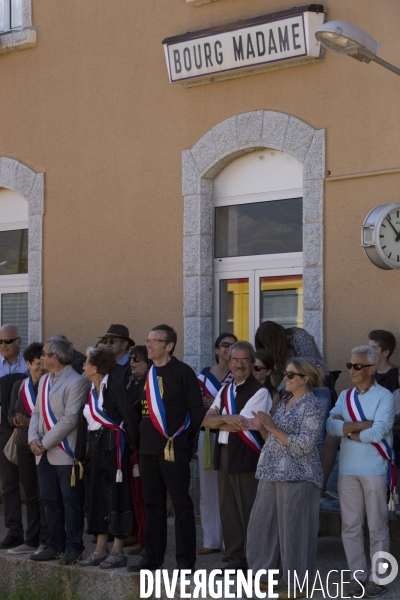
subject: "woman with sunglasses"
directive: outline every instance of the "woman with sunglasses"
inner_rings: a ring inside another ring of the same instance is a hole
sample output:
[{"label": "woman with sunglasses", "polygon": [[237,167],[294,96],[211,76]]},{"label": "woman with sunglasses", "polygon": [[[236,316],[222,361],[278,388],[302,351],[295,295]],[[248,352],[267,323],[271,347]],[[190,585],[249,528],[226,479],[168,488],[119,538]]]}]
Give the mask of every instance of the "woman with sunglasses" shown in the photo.
[{"label": "woman with sunglasses", "polygon": [[[130,485],[136,519],[138,527],[137,535],[138,543],[126,552],[131,555],[144,555],[144,538],[146,522],[146,518],[142,484],[142,480],[139,469],[139,457],[138,453],[139,441],[134,438],[133,443],[135,449],[130,460]],[[127,390],[137,416],[137,422],[141,417],[141,393],[145,384],[148,371],[153,363],[148,357],[146,346],[138,345],[132,348],[130,352],[130,365],[132,373],[127,386]]]},{"label": "woman with sunglasses", "polygon": [[[218,493],[218,472],[213,469],[212,460],[216,436],[216,432],[202,426],[199,436],[198,447],[199,476],[200,486],[200,512],[203,531],[203,546],[199,551],[199,555],[205,555],[220,551],[223,546],[222,531],[220,517]],[[208,411],[219,391],[223,386],[231,382],[233,378],[229,368],[228,361],[230,348],[237,340],[235,335],[228,333],[221,333],[216,340],[214,346],[216,365],[204,368],[198,377],[199,384],[202,394],[205,411]]]},{"label": "woman with sunglasses", "polygon": [[[260,569],[279,569],[284,581],[280,597],[287,598],[288,584],[288,575],[290,571],[290,587],[293,587],[294,571],[301,583],[308,572],[309,580],[313,582],[319,525],[319,504],[323,478],[317,443],[323,420],[322,406],[311,389],[321,386],[323,373],[316,365],[304,358],[293,358],[282,373],[285,383],[285,396],[278,405],[273,417],[263,412],[253,413],[254,418],[248,420],[248,429],[259,430],[265,441],[257,466],[256,477],[259,481],[256,499],[251,513],[247,537],[247,555],[249,567],[254,573]],[[297,597],[306,596],[297,589]]]},{"label": "woman with sunglasses", "polygon": [[271,393],[272,403],[271,414],[274,415],[277,405],[281,398],[280,394],[272,383],[271,376],[274,370],[274,362],[272,354],[265,350],[257,350],[255,353],[256,360],[253,369],[253,376]]}]

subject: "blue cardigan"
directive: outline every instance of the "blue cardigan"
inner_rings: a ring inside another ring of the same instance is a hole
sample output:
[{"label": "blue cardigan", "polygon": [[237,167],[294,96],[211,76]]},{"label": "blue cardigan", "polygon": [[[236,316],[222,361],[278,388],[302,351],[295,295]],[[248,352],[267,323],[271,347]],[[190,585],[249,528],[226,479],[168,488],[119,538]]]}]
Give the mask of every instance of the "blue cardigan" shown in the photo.
[{"label": "blue cardigan", "polygon": [[[391,392],[379,385],[376,385],[367,392],[359,397],[366,419],[374,421],[373,427],[360,432],[361,443],[349,439],[343,435],[343,428],[344,422],[352,422],[347,408],[346,397],[348,390],[344,390],[340,395],[335,406],[330,412],[327,422],[327,432],[334,436],[341,436],[341,441],[339,461],[339,475],[348,475],[371,476],[386,475],[388,463],[379,453],[377,449],[370,442],[378,442],[385,439],[392,448],[392,429],[395,413],[393,396]],[[333,419],[333,415],[341,415],[344,421]]]}]

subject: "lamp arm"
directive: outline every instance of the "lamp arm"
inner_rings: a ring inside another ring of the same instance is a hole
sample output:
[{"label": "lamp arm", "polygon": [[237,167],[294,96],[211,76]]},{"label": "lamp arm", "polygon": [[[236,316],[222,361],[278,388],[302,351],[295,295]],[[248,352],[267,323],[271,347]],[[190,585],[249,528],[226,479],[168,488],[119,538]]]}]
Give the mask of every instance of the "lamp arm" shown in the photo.
[{"label": "lamp arm", "polygon": [[370,59],[372,61],[399,75],[400,75],[400,68],[396,67],[395,66],[376,56]]}]

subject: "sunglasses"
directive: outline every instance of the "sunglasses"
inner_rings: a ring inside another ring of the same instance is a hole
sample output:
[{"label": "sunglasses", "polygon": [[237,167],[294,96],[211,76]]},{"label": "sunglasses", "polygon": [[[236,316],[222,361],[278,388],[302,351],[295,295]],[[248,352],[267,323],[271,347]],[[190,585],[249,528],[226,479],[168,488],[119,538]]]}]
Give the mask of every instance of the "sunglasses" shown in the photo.
[{"label": "sunglasses", "polygon": [[266,370],[266,367],[260,366],[254,366],[254,371],[259,372],[263,371],[261,370]]},{"label": "sunglasses", "polygon": [[135,363],[139,363],[141,360],[142,359],[138,356],[132,355],[130,357],[130,361]]},{"label": "sunglasses", "polygon": [[0,340],[0,345],[3,344],[9,345],[13,343],[17,340],[21,338],[19,337],[15,337],[17,338],[10,339],[6,339]]},{"label": "sunglasses", "polygon": [[376,365],[371,365],[369,364],[363,365],[359,363],[354,363],[348,362],[347,361],[346,366],[350,371],[352,368],[357,371],[361,371],[363,368],[368,367],[374,366]]},{"label": "sunglasses", "polygon": [[286,371],[286,370],[282,372],[283,376],[283,377],[287,377],[290,380],[294,379],[294,378],[296,375],[301,377],[303,378],[306,376],[303,374],[291,371]]},{"label": "sunglasses", "polygon": [[235,343],[226,342],[221,342],[219,345],[219,347],[225,348],[229,348]]},{"label": "sunglasses", "polygon": [[122,341],[118,338],[116,339],[112,339],[104,338],[100,340],[100,343],[105,344],[115,345],[114,344],[114,343]]}]

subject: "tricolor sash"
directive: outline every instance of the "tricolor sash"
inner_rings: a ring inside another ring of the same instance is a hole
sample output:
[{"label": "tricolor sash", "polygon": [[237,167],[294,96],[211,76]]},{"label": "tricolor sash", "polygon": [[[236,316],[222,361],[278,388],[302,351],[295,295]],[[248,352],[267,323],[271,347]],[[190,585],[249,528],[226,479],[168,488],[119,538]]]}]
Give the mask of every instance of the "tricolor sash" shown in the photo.
[{"label": "tricolor sash", "polygon": [[88,404],[92,418],[103,426],[111,430],[116,430],[116,461],[117,465],[116,482],[118,483],[123,481],[122,467],[121,466],[123,453],[125,446],[125,435],[122,427],[123,423],[119,425],[103,412],[99,406],[99,400],[96,393],[94,384],[92,382],[92,387],[88,397]]},{"label": "tricolor sash", "polygon": [[[381,441],[376,443],[372,442],[371,443],[383,458],[388,461],[387,477],[390,496],[388,507],[390,511],[394,511],[398,500],[397,495],[395,490],[397,482],[397,468],[394,461],[394,454],[392,449],[386,441],[383,438]],[[346,400],[348,412],[353,422],[368,421],[363,411],[356,388],[352,389],[347,391]]]},{"label": "tricolor sash", "polygon": [[190,423],[190,416],[189,411],[186,415],[183,423],[172,436],[169,436],[167,430],[165,409],[163,401],[161,397],[155,366],[153,365],[148,372],[146,384],[146,397],[149,414],[153,425],[161,435],[167,439],[167,443],[164,450],[164,457],[166,461],[174,462],[174,453],[173,440],[189,427]]},{"label": "tricolor sash", "polygon": [[[49,431],[57,424],[57,420],[52,410],[49,399],[50,387],[50,376],[46,374],[42,389],[42,413],[46,427]],[[79,478],[83,479],[83,466],[75,461],[74,454],[69,446],[67,438],[64,438],[57,446],[72,458],[73,462],[71,478],[71,486],[75,486],[75,467],[77,463],[79,466]]]},{"label": "tricolor sash", "polygon": [[34,407],[35,407],[37,398],[34,390],[31,376],[29,376],[24,382],[21,389],[21,397],[25,408],[29,418],[31,417]]},{"label": "tricolor sash", "polygon": [[[232,415],[237,414],[235,403],[235,398],[234,385],[235,384],[231,383],[226,386],[223,392],[224,398],[224,406],[227,414]],[[253,450],[259,454],[261,453],[262,446],[256,434],[253,430],[249,430],[245,431],[238,431],[237,433],[246,444]]]},{"label": "tricolor sash", "polygon": [[198,378],[199,384],[203,397],[208,398],[215,398],[222,386],[221,382],[219,382],[217,378],[209,371],[207,377],[205,377],[204,373],[199,373]]}]

